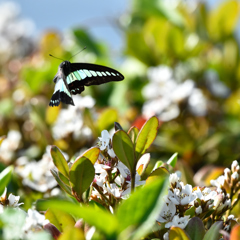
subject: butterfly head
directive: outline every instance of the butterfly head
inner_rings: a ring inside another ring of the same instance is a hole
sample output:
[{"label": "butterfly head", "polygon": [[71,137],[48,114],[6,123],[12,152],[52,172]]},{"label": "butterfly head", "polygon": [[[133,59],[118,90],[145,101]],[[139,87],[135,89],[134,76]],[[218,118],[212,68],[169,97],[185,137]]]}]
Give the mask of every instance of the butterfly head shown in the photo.
[{"label": "butterfly head", "polygon": [[72,64],[68,61],[66,61],[62,62],[59,66],[59,70],[65,74],[66,77],[71,71],[70,69],[71,69],[70,65]]}]

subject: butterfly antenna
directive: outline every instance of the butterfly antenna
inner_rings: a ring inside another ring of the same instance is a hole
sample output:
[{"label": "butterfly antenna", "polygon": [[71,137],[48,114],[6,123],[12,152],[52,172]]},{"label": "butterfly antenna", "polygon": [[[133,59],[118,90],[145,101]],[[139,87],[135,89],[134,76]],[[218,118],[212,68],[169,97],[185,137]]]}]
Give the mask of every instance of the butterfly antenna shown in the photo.
[{"label": "butterfly antenna", "polygon": [[65,61],[65,60],[54,56],[50,54],[48,55],[50,56],[57,59]]},{"label": "butterfly antenna", "polygon": [[69,60],[73,58],[75,56],[81,52],[86,49],[86,45],[84,48],[72,56],[71,57]]}]

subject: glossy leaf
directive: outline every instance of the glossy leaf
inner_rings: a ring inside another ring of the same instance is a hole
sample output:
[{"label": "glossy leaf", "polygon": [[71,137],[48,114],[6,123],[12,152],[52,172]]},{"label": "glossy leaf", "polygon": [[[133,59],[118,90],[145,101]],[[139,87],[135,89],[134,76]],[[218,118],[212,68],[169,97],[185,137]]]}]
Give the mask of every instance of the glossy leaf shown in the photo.
[{"label": "glossy leaf", "polygon": [[191,239],[186,233],[184,230],[178,227],[173,227],[170,229],[169,236],[169,240],[191,240]]},{"label": "glossy leaf", "polygon": [[46,219],[48,219],[54,226],[58,228],[58,230],[62,232],[66,229],[75,225],[75,221],[73,217],[70,214],[60,210],[52,209],[50,207],[45,214]]},{"label": "glossy leaf", "polygon": [[84,234],[82,230],[77,228],[67,228],[69,229],[65,229],[67,230],[63,232],[63,235],[62,233],[58,240],[85,240]]},{"label": "glossy leaf", "polygon": [[9,182],[10,182],[13,169],[13,166],[9,166],[5,168],[0,174],[0,196],[2,195]]},{"label": "glossy leaf", "polygon": [[153,116],[155,117],[150,118],[143,126],[138,135],[136,142],[135,150],[136,152],[136,159],[138,160],[145,152],[150,146],[156,137],[159,124],[157,117]]},{"label": "glossy leaf", "polygon": [[72,196],[72,192],[70,186],[66,185],[60,178],[57,172],[58,171],[56,171],[53,169],[50,170],[55,179],[61,188],[67,193]]},{"label": "glossy leaf", "polygon": [[188,224],[185,229],[185,231],[189,236],[191,240],[202,240],[205,234],[205,228],[203,223],[201,219],[197,217],[193,217],[188,223]]},{"label": "glossy leaf", "polygon": [[130,137],[133,143],[135,144],[139,131],[139,129],[137,127],[133,126],[129,129],[128,134]]},{"label": "glossy leaf", "polygon": [[100,231],[108,236],[108,237],[115,236],[118,226],[118,222],[116,218],[110,213],[104,210],[97,207],[89,206],[81,206],[75,204],[75,203],[64,201],[54,200],[50,200],[48,201],[38,201],[37,204],[37,209],[40,211],[44,211],[49,208],[55,209],[57,210],[61,210],[70,214],[71,214],[76,217],[81,218],[89,224],[89,225],[94,226]]},{"label": "glossy leaf", "polygon": [[151,184],[157,180],[160,179],[165,179],[169,177],[169,173],[167,169],[164,167],[160,167],[158,168],[151,172],[151,173],[147,179],[146,182],[146,184]]},{"label": "glossy leaf", "polygon": [[70,186],[69,179],[64,176],[61,172],[58,172],[58,175],[62,182],[67,185]]},{"label": "glossy leaf", "polygon": [[61,173],[67,178],[69,177],[69,168],[66,160],[61,152],[56,146],[52,146],[51,149],[51,154],[54,164]]},{"label": "glossy leaf", "polygon": [[130,138],[127,133],[122,130],[118,130],[113,136],[112,143],[114,152],[121,162],[127,166],[132,173],[135,169],[135,163],[134,148],[133,144]]},{"label": "glossy leaf", "polygon": [[171,157],[167,162],[167,164],[172,165],[170,166],[175,167],[176,163],[177,163],[177,159],[178,153],[174,153]]},{"label": "glossy leaf", "polygon": [[92,163],[93,165],[97,160],[98,158],[100,153],[100,149],[97,147],[93,147],[89,149],[82,154],[82,156],[84,156],[89,159]]},{"label": "glossy leaf", "polygon": [[204,237],[203,240],[218,240],[220,235],[220,233],[219,232],[222,227],[223,223],[219,221],[217,222],[215,222],[207,232]]},{"label": "glossy leaf", "polygon": [[78,197],[80,199],[82,199],[82,196],[83,192],[87,190],[92,182],[94,178],[95,174],[95,170],[90,160],[84,156],[83,156],[74,161],[69,173],[70,183],[72,189]]},{"label": "glossy leaf", "polygon": [[[162,199],[166,193],[168,186],[168,182],[161,179],[143,187],[143,188],[137,190],[126,200],[118,207],[116,214],[117,220],[118,218],[120,224],[118,229],[119,233],[127,229],[134,231],[133,235],[131,239],[139,239],[144,236],[151,231],[151,229],[155,223],[157,217],[162,207],[163,203]],[[125,237],[121,239],[126,239]]]}]

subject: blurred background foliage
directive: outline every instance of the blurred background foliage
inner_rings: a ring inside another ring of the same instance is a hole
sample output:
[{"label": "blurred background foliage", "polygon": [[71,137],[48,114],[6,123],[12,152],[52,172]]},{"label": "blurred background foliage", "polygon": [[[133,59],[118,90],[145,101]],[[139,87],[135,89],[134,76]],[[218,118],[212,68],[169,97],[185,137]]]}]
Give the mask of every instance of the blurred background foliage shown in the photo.
[{"label": "blurred background foliage", "polygon": [[[239,0],[222,1],[215,9],[209,9],[205,3],[200,1],[176,1],[142,0],[131,0],[131,11],[125,13],[118,20],[118,26],[124,39],[124,49],[114,52],[103,42],[99,42],[84,28],[69,29],[67,33],[52,31],[42,33],[41,38],[35,40],[28,35],[29,26],[11,9],[5,14],[0,26],[0,136],[7,136],[0,148],[1,169],[11,164],[15,165],[17,172],[11,186],[12,192],[20,191],[25,197],[24,207],[28,208],[31,202],[50,192],[54,184],[39,188],[48,182],[50,176],[44,172],[36,178],[36,164],[46,162],[37,168],[47,169],[50,165],[51,160],[46,149],[48,145],[57,145],[70,159],[76,157],[81,152],[97,144],[97,138],[104,129],[111,130],[117,120],[126,129],[133,125],[140,127],[151,115],[156,115],[161,123],[158,135],[151,149],[151,158],[150,169],[157,160],[167,160],[174,152],[178,152],[180,160],[178,167],[183,173],[183,178],[191,184],[194,173],[195,184],[209,184],[209,179],[214,179],[222,173],[222,166],[229,166],[234,159],[239,160],[240,146],[240,129],[239,125],[240,115],[239,97],[240,93],[240,73],[239,42],[237,29],[239,17]],[[53,78],[57,71],[60,60],[49,57],[49,53],[64,60],[72,58],[71,62],[89,62],[116,68],[125,76],[125,80],[121,82],[88,87],[81,95],[74,98],[75,107],[63,105],[54,108],[47,106],[54,91]],[[87,46],[86,50],[71,58],[80,50]],[[18,181],[28,178],[30,182]],[[32,168],[28,167],[31,162],[34,162]]]}]

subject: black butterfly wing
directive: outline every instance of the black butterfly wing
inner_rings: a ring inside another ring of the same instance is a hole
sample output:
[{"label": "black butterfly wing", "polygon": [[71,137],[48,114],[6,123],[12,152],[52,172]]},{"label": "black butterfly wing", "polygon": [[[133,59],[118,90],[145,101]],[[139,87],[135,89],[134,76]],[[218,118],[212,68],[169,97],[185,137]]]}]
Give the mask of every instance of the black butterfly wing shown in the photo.
[{"label": "black butterfly wing", "polygon": [[71,71],[70,72],[66,79],[68,86],[72,94],[76,94],[80,93],[84,90],[84,86],[97,85],[113,81],[121,81],[125,78],[124,77],[120,72],[111,68],[99,65],[86,63],[71,63],[70,66]]}]

